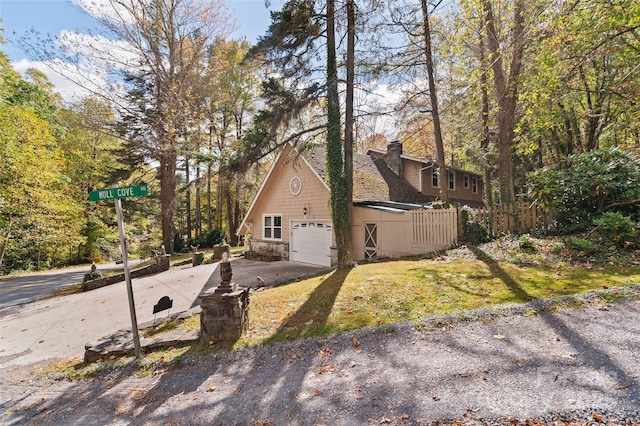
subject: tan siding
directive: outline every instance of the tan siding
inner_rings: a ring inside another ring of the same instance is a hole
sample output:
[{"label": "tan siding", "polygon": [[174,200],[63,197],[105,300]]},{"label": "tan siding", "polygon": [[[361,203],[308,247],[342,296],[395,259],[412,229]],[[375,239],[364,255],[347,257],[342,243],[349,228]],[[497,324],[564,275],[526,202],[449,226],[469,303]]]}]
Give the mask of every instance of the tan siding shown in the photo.
[{"label": "tan siding", "polygon": [[[246,222],[253,224],[252,238],[257,239],[263,239],[262,218],[264,214],[282,214],[282,242],[288,242],[290,234],[289,223],[291,219],[304,220],[303,210],[306,204],[308,211],[307,219],[331,219],[328,206],[329,192],[318,178],[302,159],[291,155],[291,148],[287,145],[284,151],[265,185]],[[299,194],[295,196],[290,193],[289,186],[291,179],[294,175],[300,177],[302,184],[302,188]]]},{"label": "tan siding", "polygon": [[421,164],[410,160],[403,159],[404,179],[414,188],[420,192],[420,172]]},{"label": "tan siding", "polygon": [[[478,188],[477,193],[473,193],[472,188],[472,180],[474,176],[470,174],[460,171],[456,171],[456,184],[455,191],[450,191],[449,196],[453,198],[469,200],[482,201],[482,186],[480,177],[475,176],[478,182]],[[464,175],[469,176],[469,188],[464,188]]]},{"label": "tan siding", "polygon": [[[355,260],[364,260],[365,224],[370,223],[377,223],[377,249],[378,257],[382,258],[386,257],[395,258],[410,255],[424,254],[448,247],[456,241],[457,232],[456,210],[420,211],[408,211],[401,214],[387,212],[360,207],[353,207],[353,229],[352,238]],[[427,217],[416,223],[416,215],[420,219],[421,214]],[[439,216],[444,216],[445,221],[440,220]],[[420,235],[416,239],[416,229]]]}]

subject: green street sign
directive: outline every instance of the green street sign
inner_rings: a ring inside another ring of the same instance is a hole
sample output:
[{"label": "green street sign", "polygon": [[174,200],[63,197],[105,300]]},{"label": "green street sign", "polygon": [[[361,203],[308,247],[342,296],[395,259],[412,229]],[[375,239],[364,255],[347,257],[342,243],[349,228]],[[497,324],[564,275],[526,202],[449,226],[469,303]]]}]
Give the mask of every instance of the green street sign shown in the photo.
[{"label": "green street sign", "polygon": [[89,201],[97,201],[117,199],[135,197],[148,196],[148,187],[145,183],[141,185],[111,188],[89,192]]}]

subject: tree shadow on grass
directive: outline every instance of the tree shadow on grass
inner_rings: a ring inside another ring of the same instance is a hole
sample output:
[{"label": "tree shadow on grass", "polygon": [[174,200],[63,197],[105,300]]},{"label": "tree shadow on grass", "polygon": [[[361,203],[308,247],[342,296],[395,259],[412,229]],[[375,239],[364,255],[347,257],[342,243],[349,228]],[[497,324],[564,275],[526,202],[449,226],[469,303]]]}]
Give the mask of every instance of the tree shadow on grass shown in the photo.
[{"label": "tree shadow on grass", "polygon": [[515,279],[500,266],[500,264],[483,251],[476,247],[470,249],[479,260],[485,263],[490,270],[491,274],[502,281],[514,295],[518,301],[525,302],[535,299],[536,298],[528,293],[517,283]]},{"label": "tree shadow on grass", "polygon": [[[630,388],[631,397],[636,400],[640,399],[638,379],[616,363],[607,350],[596,347],[587,338],[583,337],[581,330],[570,328],[560,316],[550,312],[542,312],[541,317],[559,336],[570,344],[583,359],[584,364],[596,369],[607,365],[620,390]],[[518,299],[524,302],[536,299],[523,288],[493,259],[486,253],[476,247],[472,249],[477,258],[488,266],[492,274],[502,280]]]},{"label": "tree shadow on grass", "polygon": [[265,340],[266,344],[278,341],[308,337],[316,335],[321,332],[325,327],[329,316],[333,308],[337,296],[352,268],[336,269],[332,274],[331,274],[319,285],[312,291],[308,298],[300,308],[283,322],[272,336]]}]

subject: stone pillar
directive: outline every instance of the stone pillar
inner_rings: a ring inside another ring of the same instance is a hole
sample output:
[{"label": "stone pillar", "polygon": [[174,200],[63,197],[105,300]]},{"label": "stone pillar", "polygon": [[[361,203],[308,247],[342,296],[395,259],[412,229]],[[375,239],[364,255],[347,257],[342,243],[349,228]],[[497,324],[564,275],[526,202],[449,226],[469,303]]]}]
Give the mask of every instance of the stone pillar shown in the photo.
[{"label": "stone pillar", "polygon": [[214,292],[204,293],[200,295],[201,299],[201,315],[200,319],[201,331],[201,340],[205,343],[211,341],[220,341],[232,343],[238,340],[248,328],[249,288],[242,290],[220,294]]},{"label": "stone pillar", "polygon": [[157,273],[169,270],[170,268],[170,260],[171,256],[167,254],[163,254],[165,255],[158,255],[156,258],[156,265],[157,269],[156,271]]},{"label": "stone pillar", "polygon": [[209,290],[200,294],[201,304],[200,324],[201,328],[201,340],[205,343],[211,341],[221,341],[231,343],[237,341],[248,327],[249,297],[249,289],[238,289],[237,284],[231,283],[232,271],[230,262],[220,262],[221,284],[214,290]]}]

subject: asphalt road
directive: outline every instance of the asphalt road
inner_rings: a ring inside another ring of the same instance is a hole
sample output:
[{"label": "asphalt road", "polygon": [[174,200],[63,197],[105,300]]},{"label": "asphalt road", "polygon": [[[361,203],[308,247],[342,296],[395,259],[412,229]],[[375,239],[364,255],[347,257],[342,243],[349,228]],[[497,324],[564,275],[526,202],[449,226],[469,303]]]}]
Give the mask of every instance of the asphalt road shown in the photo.
[{"label": "asphalt road", "polygon": [[[90,271],[90,265],[85,265],[79,267],[69,268],[38,273],[28,275],[10,279],[4,279],[0,281],[0,311],[6,308],[31,302],[53,293],[66,287],[82,281],[85,274]],[[98,265],[98,272],[104,272],[117,269],[122,269],[122,265],[117,265],[114,263]],[[130,266],[138,263],[136,262],[130,262]]]},{"label": "asphalt road", "polygon": [[[111,334],[123,328],[131,327],[131,319],[125,283],[121,282],[91,291],[50,298],[0,310],[0,369],[12,365],[25,365],[52,359],[83,357],[85,344]],[[153,307],[161,297],[167,296],[174,301],[170,313],[184,311],[199,305],[198,297],[201,292],[218,286],[220,282],[219,264],[213,263],[194,267],[188,266],[173,268],[161,273],[138,278],[132,280],[136,314],[138,323],[154,320]],[[234,258],[231,262],[233,269],[233,281],[242,287],[257,286],[256,276],[260,276],[267,286],[315,273],[325,268],[292,262],[260,262]]]}]

